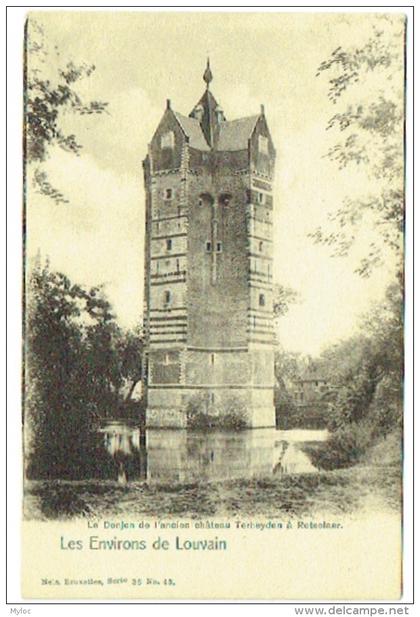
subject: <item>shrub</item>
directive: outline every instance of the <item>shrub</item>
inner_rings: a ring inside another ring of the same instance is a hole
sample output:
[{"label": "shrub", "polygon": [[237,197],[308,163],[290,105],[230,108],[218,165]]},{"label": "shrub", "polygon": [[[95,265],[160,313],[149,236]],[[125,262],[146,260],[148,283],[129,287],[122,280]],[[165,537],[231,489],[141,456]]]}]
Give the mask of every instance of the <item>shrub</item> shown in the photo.
[{"label": "shrub", "polygon": [[192,429],[207,430],[211,429],[240,430],[246,428],[246,421],[247,411],[242,401],[236,397],[232,396],[226,399],[221,403],[211,406],[206,393],[195,394],[189,401],[186,408],[187,420],[187,428]]},{"label": "shrub", "polygon": [[308,449],[308,452],[314,465],[321,469],[328,470],[352,466],[358,462],[372,444],[373,436],[373,429],[370,423],[366,421],[362,421],[358,423],[354,422],[344,426],[331,433],[327,440],[316,447]]}]

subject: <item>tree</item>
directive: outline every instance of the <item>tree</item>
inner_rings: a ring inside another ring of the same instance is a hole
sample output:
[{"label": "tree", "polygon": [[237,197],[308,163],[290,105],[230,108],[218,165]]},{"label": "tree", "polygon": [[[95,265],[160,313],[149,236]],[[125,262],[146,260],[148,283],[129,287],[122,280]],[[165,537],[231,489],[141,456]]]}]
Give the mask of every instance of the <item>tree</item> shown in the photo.
[{"label": "tree", "polygon": [[[57,204],[69,202],[59,190],[52,186],[42,165],[48,157],[52,146],[57,146],[78,156],[82,147],[73,133],[65,133],[60,122],[64,114],[70,112],[83,116],[106,112],[107,103],[96,100],[84,102],[77,91],[77,83],[93,73],[95,66],[87,64],[76,65],[72,61],[68,61],[63,65],[60,60],[60,53],[56,47],[52,53],[46,41],[43,28],[31,17],[25,24],[24,104],[24,154],[25,170],[27,174],[26,166],[31,165],[32,172],[32,180],[38,191],[54,200]],[[54,59],[58,64],[57,71],[53,71]]]},{"label": "tree", "polygon": [[394,430],[401,431],[402,411],[403,360],[403,323],[401,307],[401,286],[397,283],[393,283],[388,287],[384,301],[376,303],[370,312],[362,317],[360,323],[360,333],[347,340],[335,345],[324,351],[317,364],[328,378],[333,387],[330,405],[331,411],[329,427],[333,433],[344,429],[348,437],[351,426],[358,433],[360,424],[369,428],[371,440]]},{"label": "tree", "polygon": [[273,313],[275,318],[283,316],[289,311],[290,305],[296,304],[299,300],[299,294],[293,289],[287,286],[276,284],[275,283],[273,291]]},{"label": "tree", "polygon": [[125,403],[130,401],[136,386],[142,379],[144,344],[144,335],[141,327],[137,327],[132,331],[128,331],[122,334],[119,346],[119,351],[121,366],[121,374],[123,379],[130,384],[125,399]]},{"label": "tree", "polygon": [[318,68],[317,76],[328,75],[329,79],[328,101],[340,108],[330,119],[326,129],[340,134],[340,139],[325,155],[341,169],[352,166],[358,167],[367,175],[371,189],[362,197],[347,197],[339,209],[329,214],[330,229],[318,228],[309,235],[315,242],[331,247],[334,256],[346,256],[364,227],[369,224],[376,233],[376,239],[372,240],[367,253],[362,259],[356,271],[362,276],[369,276],[374,268],[385,262],[384,247],[389,250],[401,261],[404,221],[404,25],[400,17],[380,15],[373,27],[372,32],[365,44],[344,49],[339,46]]},{"label": "tree", "polygon": [[37,477],[81,477],[92,459],[92,449],[97,448],[96,424],[107,415],[113,415],[118,402],[118,391],[121,380],[116,342],[119,335],[109,304],[99,288],[86,289],[70,281],[63,273],[51,271],[48,262],[42,266],[38,262],[31,273],[28,289],[26,350],[25,359],[25,430],[26,454],[29,461],[29,475]]}]

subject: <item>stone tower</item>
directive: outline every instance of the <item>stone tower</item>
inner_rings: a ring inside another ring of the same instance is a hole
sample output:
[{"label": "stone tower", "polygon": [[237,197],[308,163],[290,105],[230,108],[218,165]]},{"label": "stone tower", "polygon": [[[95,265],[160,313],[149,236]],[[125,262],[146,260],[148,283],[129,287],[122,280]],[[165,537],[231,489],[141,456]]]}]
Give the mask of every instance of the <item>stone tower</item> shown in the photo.
[{"label": "stone tower", "polygon": [[271,427],[275,425],[273,398],[274,379],[272,291],[272,233],[273,203],[272,192],[275,152],[262,105],[258,115],[228,121],[209,88],[212,75],[208,62],[203,78],[206,83],[206,91],[187,117],[172,110],[170,100],[149,146],[149,151],[143,165],[146,197],[145,269],[145,317],[147,368],[147,427],[187,427],[187,414],[196,409],[210,415],[240,414],[247,427]]}]

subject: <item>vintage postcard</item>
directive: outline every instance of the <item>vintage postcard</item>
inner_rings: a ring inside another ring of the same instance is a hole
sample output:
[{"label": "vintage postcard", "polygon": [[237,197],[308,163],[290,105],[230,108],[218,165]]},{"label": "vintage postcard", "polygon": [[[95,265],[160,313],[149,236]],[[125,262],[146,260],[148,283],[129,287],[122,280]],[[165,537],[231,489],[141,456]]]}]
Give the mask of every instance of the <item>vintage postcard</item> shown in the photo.
[{"label": "vintage postcard", "polygon": [[406,15],[402,12],[262,12],[255,11],[29,11],[21,34],[24,51],[24,466],[21,588],[24,599],[363,601],[400,600],[405,586],[401,532],[403,500],[404,282],[405,160],[404,156]]}]

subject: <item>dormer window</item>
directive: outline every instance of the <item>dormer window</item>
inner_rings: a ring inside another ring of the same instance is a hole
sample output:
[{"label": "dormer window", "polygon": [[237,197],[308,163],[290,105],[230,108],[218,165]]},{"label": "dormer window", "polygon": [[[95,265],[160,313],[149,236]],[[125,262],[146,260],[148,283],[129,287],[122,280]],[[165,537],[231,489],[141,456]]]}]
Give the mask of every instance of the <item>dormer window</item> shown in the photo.
[{"label": "dormer window", "polygon": [[268,155],[268,138],[262,135],[258,135],[258,148],[259,152],[263,154]]},{"label": "dormer window", "polygon": [[174,135],[173,131],[168,131],[161,136],[161,148],[163,149],[167,148],[172,149],[174,148]]},{"label": "dormer window", "polygon": [[173,192],[171,188],[167,188],[166,190],[165,188],[165,199],[169,200],[172,199],[173,195]]}]

